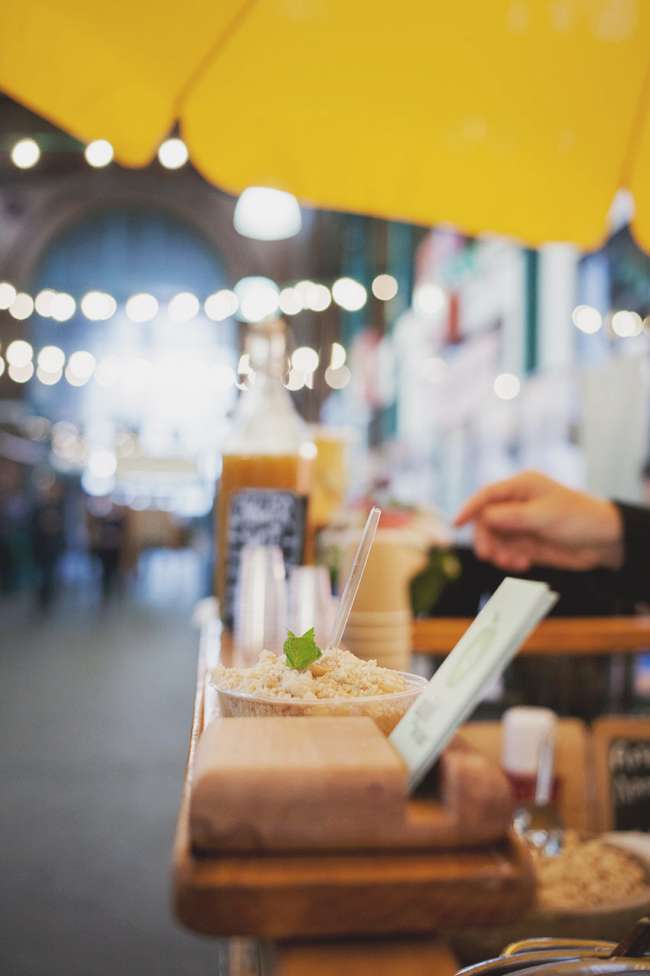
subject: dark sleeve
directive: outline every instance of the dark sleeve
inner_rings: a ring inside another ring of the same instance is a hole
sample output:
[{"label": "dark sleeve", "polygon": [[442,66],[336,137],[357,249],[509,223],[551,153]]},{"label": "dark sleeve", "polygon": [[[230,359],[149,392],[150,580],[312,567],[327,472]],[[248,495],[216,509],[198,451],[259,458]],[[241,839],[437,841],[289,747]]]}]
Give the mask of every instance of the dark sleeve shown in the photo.
[{"label": "dark sleeve", "polygon": [[[643,598],[636,593],[630,593],[628,585],[621,581],[621,573],[607,570],[579,571],[560,570],[536,566],[528,572],[506,574],[520,578],[546,582],[561,597],[551,612],[552,616],[588,616],[627,615],[634,612],[634,605]],[[482,600],[493,593],[506,575],[503,571],[477,558],[471,550],[458,546],[452,550],[460,562],[461,574],[457,579],[447,583],[439,597],[428,609],[427,616],[462,616],[473,617],[479,611]],[[650,509],[646,514],[650,527]]]},{"label": "dark sleeve", "polygon": [[611,575],[616,587],[621,595],[634,600],[650,601],[650,508],[641,507],[615,502],[622,518],[623,526],[624,561],[620,570]]}]

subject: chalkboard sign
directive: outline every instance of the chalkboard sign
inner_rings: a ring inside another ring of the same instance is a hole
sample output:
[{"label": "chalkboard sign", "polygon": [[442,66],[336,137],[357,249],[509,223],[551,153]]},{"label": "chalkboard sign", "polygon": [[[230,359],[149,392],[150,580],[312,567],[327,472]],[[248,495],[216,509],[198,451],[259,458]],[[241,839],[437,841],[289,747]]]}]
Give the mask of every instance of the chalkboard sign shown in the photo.
[{"label": "chalkboard sign", "polygon": [[239,574],[241,551],[246,544],[277,546],[281,548],[287,566],[300,564],[304,557],[306,529],[307,497],[285,490],[263,489],[244,489],[231,496],[227,527],[227,541],[226,572],[223,615],[224,622],[231,628],[233,621],[235,593]]},{"label": "chalkboard sign", "polygon": [[650,718],[625,718],[607,717],[594,723],[593,734],[595,754],[599,828],[604,829],[650,831]]}]

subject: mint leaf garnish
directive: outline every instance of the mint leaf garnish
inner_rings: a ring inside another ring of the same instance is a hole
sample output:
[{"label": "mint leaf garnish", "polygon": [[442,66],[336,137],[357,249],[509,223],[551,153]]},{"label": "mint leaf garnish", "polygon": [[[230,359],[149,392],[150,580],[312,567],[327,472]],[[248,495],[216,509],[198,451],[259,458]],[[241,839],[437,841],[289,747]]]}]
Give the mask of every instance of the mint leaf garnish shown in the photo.
[{"label": "mint leaf garnish", "polygon": [[304,669],[322,656],[322,652],[315,642],[315,632],[313,626],[301,636],[297,636],[293,632],[289,630],[287,639],[284,643],[283,648],[289,667],[293,669]]}]

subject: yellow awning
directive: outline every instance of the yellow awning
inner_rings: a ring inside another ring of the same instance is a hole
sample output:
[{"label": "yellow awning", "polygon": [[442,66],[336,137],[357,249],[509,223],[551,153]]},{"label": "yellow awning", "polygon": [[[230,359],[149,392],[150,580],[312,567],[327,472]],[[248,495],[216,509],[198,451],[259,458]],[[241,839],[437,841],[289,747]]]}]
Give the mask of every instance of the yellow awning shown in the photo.
[{"label": "yellow awning", "polygon": [[252,184],[287,189],[309,204],[431,224],[445,221],[467,232],[489,231],[513,236],[531,244],[563,239],[591,249],[605,237],[608,210],[618,187],[631,189],[636,199],[635,235],[650,251],[650,1],[641,0],[383,0],[131,0],[5,0],[0,7],[0,88],[84,141],[105,137],[113,144],[117,160],[128,167],[147,164],[176,119],[195,165],[209,180],[234,193]]}]

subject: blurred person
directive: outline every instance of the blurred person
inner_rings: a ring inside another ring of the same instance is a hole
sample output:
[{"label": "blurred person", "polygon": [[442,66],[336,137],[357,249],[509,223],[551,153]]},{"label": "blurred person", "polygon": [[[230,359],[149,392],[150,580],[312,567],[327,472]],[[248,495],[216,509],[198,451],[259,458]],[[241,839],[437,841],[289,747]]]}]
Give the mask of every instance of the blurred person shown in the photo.
[{"label": "blurred person", "polygon": [[57,569],[65,548],[64,509],[64,498],[62,485],[50,471],[39,476],[36,482],[36,496],[31,517],[31,531],[32,557],[37,573],[36,599],[39,610],[46,614],[52,607],[56,593]]},{"label": "blurred person", "polygon": [[29,526],[30,507],[25,486],[25,473],[24,466],[0,456],[0,593],[10,593],[19,587],[23,581],[30,577],[32,544]]},{"label": "blurred person", "polygon": [[87,520],[90,552],[99,561],[101,573],[101,590],[103,603],[108,603],[114,594],[121,574],[125,537],[125,518],[123,510],[108,498],[89,500],[87,515]]},{"label": "blurred person", "polygon": [[13,562],[11,540],[12,531],[11,508],[11,498],[10,485],[4,482],[9,481],[4,475],[6,465],[4,460],[0,458],[0,593],[7,593],[11,591]]},{"label": "blurred person", "polygon": [[456,516],[455,526],[475,523],[474,549],[478,558],[493,563],[506,572],[524,573],[534,565],[579,571],[602,569],[614,571],[617,588],[633,599],[650,599],[650,575],[647,571],[650,558],[650,509],[600,498],[565,486],[540,473],[530,471],[486,486],[471,497]]}]

